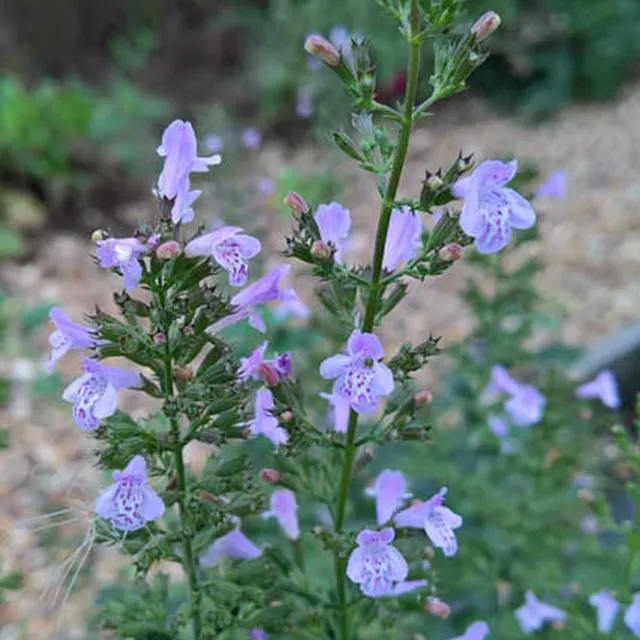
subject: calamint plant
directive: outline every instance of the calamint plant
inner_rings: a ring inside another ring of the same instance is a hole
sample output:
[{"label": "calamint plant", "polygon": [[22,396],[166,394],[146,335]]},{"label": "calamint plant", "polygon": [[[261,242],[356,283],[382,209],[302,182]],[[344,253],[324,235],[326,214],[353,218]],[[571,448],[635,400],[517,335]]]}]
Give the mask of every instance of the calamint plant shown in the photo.
[{"label": "calamint plant", "polygon": [[[372,177],[381,200],[373,253],[368,266],[350,263],[351,212],[338,203],[308,203],[296,192],[285,197],[294,222],[283,257],[308,266],[318,283],[317,296],[338,329],[344,348],[326,354],[313,381],[296,376],[296,353],[273,353],[268,339],[252,352],[233,342],[229,328],[242,322],[270,338],[266,304],[306,317],[310,312],[289,281],[290,262],[281,262],[259,277],[253,261],[262,249],[259,241],[233,225],[207,231],[192,224],[200,191],[191,187],[192,173],[205,173],[222,161],[219,155],[200,157],[192,124],[177,119],[166,128],[157,152],[164,164],[156,188],[158,213],[152,228],[140,227],[131,238],[114,238],[101,231],[94,234],[97,262],[121,280],[115,315],[96,308],[85,327],[55,308],[50,367],[71,349],[84,349],[83,373],[63,391],[78,426],[95,438],[97,463],[112,472],[113,482],[96,495],[91,540],[118,545],[142,580],[161,562],[177,563],[183,570],[184,588],[176,599],[162,575],[143,583],[137,600],[107,604],[101,622],[122,638],[254,638],[362,640],[412,638],[449,614],[450,606],[440,597],[460,545],[464,545],[464,512],[457,507],[457,486],[443,487],[434,494],[410,496],[402,470],[383,470],[370,492],[376,503],[365,520],[353,510],[354,482],[378,451],[394,441],[427,441],[430,431],[423,412],[431,397],[413,378],[440,349],[438,340],[427,334],[419,344],[406,344],[396,353],[386,352],[377,332],[387,316],[403,303],[410,281],[436,277],[452,267],[471,243],[480,254],[495,254],[510,244],[514,230],[530,229],[537,219],[530,202],[509,186],[519,169],[516,161],[484,160],[478,164],[461,153],[445,168],[429,171],[412,198],[398,195],[413,126],[430,115],[432,105],[463,90],[470,74],[486,59],[482,43],[499,26],[500,18],[490,11],[471,25],[457,24],[461,0],[380,0],[381,8],[396,20],[407,50],[406,93],[398,106],[377,102],[373,44],[355,36],[339,48],[320,35],[309,35],[304,48],[334,73],[353,100],[353,132],[333,132],[337,146]],[[537,423],[546,400],[535,388],[515,380],[506,369],[495,368],[490,395],[505,399],[504,412],[517,427]],[[516,614],[526,632],[564,618],[564,613],[530,594]],[[118,408],[120,392],[126,389],[148,397],[148,417],[136,420]],[[430,96],[417,96],[422,47],[434,47]],[[196,442],[209,447],[205,467],[195,472],[185,461],[185,449]],[[483,620],[459,628],[457,639],[480,640],[491,632]],[[431,231],[424,221],[438,212],[440,217]],[[323,381],[323,406],[313,388]]]}]

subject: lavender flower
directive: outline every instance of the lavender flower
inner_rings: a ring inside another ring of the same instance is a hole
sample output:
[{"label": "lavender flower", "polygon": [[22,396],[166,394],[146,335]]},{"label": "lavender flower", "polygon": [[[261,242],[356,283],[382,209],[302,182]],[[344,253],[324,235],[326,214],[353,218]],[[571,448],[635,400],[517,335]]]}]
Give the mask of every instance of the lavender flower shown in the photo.
[{"label": "lavender flower", "polygon": [[422,528],[435,547],[442,549],[445,556],[450,557],[455,555],[457,551],[457,541],[454,530],[462,526],[463,520],[460,516],[442,505],[448,488],[442,487],[440,491],[428,500],[412,506],[396,515],[394,521],[398,527]]},{"label": "lavender flower", "polygon": [[248,425],[251,432],[254,436],[262,435],[271,440],[276,447],[283,443],[287,442],[288,437],[286,431],[280,426],[277,418],[272,415],[272,411],[275,407],[272,392],[265,388],[263,388],[257,391],[255,399],[255,412],[253,420],[249,421]]},{"label": "lavender flower", "polygon": [[401,596],[414,591],[428,586],[428,580],[424,579],[417,580],[406,580],[402,582],[396,583],[389,595],[397,597],[397,596]]},{"label": "lavender flower", "polygon": [[358,413],[367,413],[375,411],[382,396],[387,396],[393,391],[394,385],[393,375],[388,367],[378,361],[384,356],[382,345],[375,335],[354,330],[348,341],[347,350],[347,355],[341,354],[329,357],[323,361],[320,367],[320,373],[322,377],[328,379],[337,378],[333,388],[334,393],[349,401],[351,408]]},{"label": "lavender flower", "polygon": [[406,262],[416,257],[422,246],[421,236],[422,232],[422,222],[419,216],[412,211],[409,206],[404,206],[400,209],[394,209],[391,214],[390,222],[384,250],[383,268],[388,271],[392,271]]},{"label": "lavender flower", "polygon": [[213,133],[206,136],[203,141],[204,145],[210,152],[214,153],[218,153],[222,151],[224,147],[224,142],[222,138],[219,134],[213,134]]},{"label": "lavender flower", "polygon": [[487,402],[492,402],[502,394],[514,394],[519,391],[520,383],[511,377],[506,368],[501,365],[494,365],[491,370],[491,381],[484,390],[483,395]]},{"label": "lavender flower", "polygon": [[260,313],[254,308],[259,305],[275,301],[290,301],[293,297],[297,298],[297,295],[293,289],[282,289],[281,285],[283,279],[290,270],[290,265],[278,265],[261,278],[246,287],[231,298],[231,304],[236,307],[236,311],[213,325],[207,329],[207,333],[215,333],[244,319],[248,319],[250,325],[262,333],[266,332],[266,327]]},{"label": "lavender flower", "polygon": [[267,632],[261,628],[255,628],[250,631],[248,636],[249,640],[267,640],[268,636]]},{"label": "lavender flower", "polygon": [[512,451],[513,449],[511,442],[507,439],[508,437],[509,425],[507,421],[500,416],[494,415],[490,415],[487,419],[488,426],[494,435],[499,439],[501,452],[508,453]]},{"label": "lavender flower", "polygon": [[396,583],[402,583],[408,575],[408,565],[401,553],[389,544],[394,540],[395,534],[393,528],[389,527],[378,532],[366,529],[360,532],[357,538],[358,547],[353,550],[349,558],[346,573],[348,578],[359,586],[364,595],[374,598],[389,595]]},{"label": "lavender flower", "polygon": [[52,348],[47,364],[47,369],[48,373],[52,373],[55,367],[56,362],[62,358],[69,350],[91,348],[100,342],[96,339],[92,330],[82,325],[73,322],[65,312],[59,307],[55,307],[50,310],[49,317],[55,327],[55,331],[49,336],[49,343]]},{"label": "lavender flower", "polygon": [[240,559],[254,559],[262,555],[262,549],[249,540],[239,529],[240,523],[239,518],[233,517],[234,525],[234,529],[216,540],[212,543],[204,554],[200,558],[201,564],[206,567],[213,566],[223,557],[230,557]]},{"label": "lavender flower", "polygon": [[255,380],[263,379],[268,385],[273,386],[291,373],[292,367],[289,353],[278,355],[273,359],[265,360],[264,355],[268,345],[268,341],[264,341],[248,358],[242,358],[240,366],[238,370],[238,378],[243,381],[251,378]]},{"label": "lavender flower", "polygon": [[248,149],[255,149],[259,148],[262,142],[262,135],[257,129],[253,128],[247,128],[242,134],[242,144]]},{"label": "lavender flower", "polygon": [[505,402],[504,407],[514,424],[521,427],[526,427],[531,426],[539,422],[542,418],[547,399],[532,385],[520,385],[518,390],[510,399]]},{"label": "lavender flower", "polygon": [[564,170],[558,170],[551,175],[544,183],[540,185],[536,191],[536,197],[542,198],[559,199],[566,199],[567,195],[567,172]]},{"label": "lavender flower", "polygon": [[148,251],[148,247],[135,238],[127,238],[119,239],[112,238],[105,240],[97,241],[98,248],[96,254],[101,266],[107,268],[120,268],[124,281],[124,285],[127,292],[132,293],[138,286],[142,273],[142,267],[138,259]]},{"label": "lavender flower", "polygon": [[233,286],[243,286],[248,279],[249,267],[249,260],[257,255],[261,249],[261,243],[256,239],[243,233],[243,228],[230,226],[224,226],[193,239],[185,246],[185,254],[190,257],[197,256],[211,256],[229,275],[229,283]]},{"label": "lavender flower", "polygon": [[346,247],[346,241],[349,235],[351,224],[350,211],[338,203],[334,202],[328,204],[323,204],[319,206],[314,216],[315,221],[318,227],[322,241],[332,244],[335,248],[335,252],[334,259],[338,264],[342,264],[343,252]]},{"label": "lavender flower", "polygon": [[342,433],[346,433],[348,425],[350,410],[350,403],[348,399],[346,399],[334,391],[330,394],[324,393],[320,393],[321,397],[329,402],[331,406],[331,421],[335,432]]},{"label": "lavender flower", "polygon": [[624,623],[632,632],[636,638],[640,638],[640,592],[636,592],[633,597],[632,603],[627,608],[624,615]]},{"label": "lavender flower", "polygon": [[377,476],[374,486],[366,491],[367,495],[376,498],[377,525],[381,525],[389,521],[393,515],[402,505],[405,499],[410,498],[412,494],[406,492],[406,481],[401,471],[385,470]]},{"label": "lavender flower", "polygon": [[596,378],[582,385],[576,390],[576,394],[579,398],[588,399],[598,399],[606,406],[613,409],[617,409],[621,406],[621,402],[617,384],[615,377],[610,370],[604,370],[598,374]]},{"label": "lavender flower", "polygon": [[275,189],[275,185],[273,180],[269,177],[263,176],[257,180],[256,185],[256,190],[260,193],[266,195],[270,195],[274,193]]},{"label": "lavender flower", "polygon": [[489,633],[490,629],[487,623],[483,621],[478,621],[471,624],[467,629],[463,635],[452,638],[449,640],[484,640]]},{"label": "lavender flower", "polygon": [[117,408],[117,391],[126,388],[136,388],[142,386],[142,380],[136,372],[102,364],[95,360],[83,358],[83,368],[85,373],[71,383],[64,391],[62,396],[65,401],[73,404],[73,416],[76,423],[83,429],[87,431],[95,430],[99,425],[101,420],[114,414]]},{"label": "lavender flower", "polygon": [[297,293],[292,287],[283,291],[280,299],[280,303],[276,309],[276,316],[280,318],[285,318],[291,315],[300,318],[308,318],[310,314],[310,311],[308,307],[300,298]]},{"label": "lavender flower", "polygon": [[313,103],[313,88],[309,86],[299,87],[297,94],[296,113],[297,116],[302,119],[308,119],[313,116],[315,109]]},{"label": "lavender flower", "polygon": [[566,620],[566,612],[560,609],[538,600],[532,591],[527,591],[525,595],[525,603],[514,612],[517,620],[523,632],[527,634],[542,629],[546,622],[560,622]]},{"label": "lavender flower", "polygon": [[109,520],[113,527],[123,531],[130,532],[142,528],[146,522],[156,520],[162,516],[165,510],[165,506],[162,500],[152,489],[147,486],[148,481],[145,461],[142,456],[137,455],[129,463],[123,471],[114,471],[112,475],[114,483],[100,492],[97,497],[95,505],[96,514],[100,517]]},{"label": "lavender flower", "polygon": [[589,599],[589,603],[596,608],[598,623],[598,631],[603,634],[609,634],[612,630],[619,607],[619,603],[611,594],[608,590],[603,589],[599,592],[591,595]]},{"label": "lavender flower", "polygon": [[509,243],[513,229],[526,229],[535,225],[536,215],[529,202],[515,191],[505,186],[515,176],[517,169],[517,160],[507,163],[496,161],[487,161],[480,164],[470,176],[458,180],[453,186],[453,194],[464,199],[460,220],[461,227],[466,234],[475,238],[476,247],[480,253],[493,253],[499,251]]},{"label": "lavender flower", "polygon": [[300,535],[297,513],[297,505],[295,495],[293,492],[287,489],[281,489],[273,492],[270,498],[270,511],[263,513],[263,518],[270,518],[275,517],[288,538],[295,540],[299,539]]}]

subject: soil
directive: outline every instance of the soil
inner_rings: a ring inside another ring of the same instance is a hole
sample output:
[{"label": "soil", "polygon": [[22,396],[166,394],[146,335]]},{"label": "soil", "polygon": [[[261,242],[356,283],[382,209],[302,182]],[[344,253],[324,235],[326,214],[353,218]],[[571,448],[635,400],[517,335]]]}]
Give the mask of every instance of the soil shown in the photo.
[{"label": "soil", "polygon": [[[572,107],[554,120],[534,128],[495,114],[483,103],[471,97],[442,108],[414,136],[402,185],[403,194],[415,193],[426,169],[449,163],[461,149],[483,159],[509,154],[537,165],[546,176],[561,167],[569,172],[569,199],[540,203],[542,241],[533,249],[545,264],[537,285],[566,315],[562,334],[567,341],[589,343],[638,318],[640,307],[640,184],[636,170],[640,161],[640,84],[629,88],[616,104]],[[106,481],[91,465],[91,443],[72,422],[68,408],[50,399],[16,397],[0,419],[10,432],[11,450],[0,453],[3,477],[0,487],[0,534],[2,541],[3,570],[22,569],[27,580],[23,591],[7,594],[7,602],[0,606],[0,640],[66,638],[86,638],[82,622],[98,585],[114,573],[116,549],[92,551],[90,569],[74,588],[60,615],[44,605],[40,595],[57,570],[81,540],[89,520],[86,514],[99,487]],[[78,319],[97,302],[108,309],[116,280],[86,259],[91,243],[77,236],[53,235],[32,263],[4,265],[1,275],[4,283],[26,305],[53,300]],[[431,332],[449,341],[464,335],[471,323],[456,294],[470,272],[468,268],[460,265],[432,283],[412,286],[406,313],[396,313],[383,330],[389,348],[410,338],[416,340]],[[369,177],[348,166],[339,168],[349,185],[347,200],[354,222],[354,252],[362,262],[368,258],[379,204]],[[1,363],[2,371],[28,378],[43,363],[49,328],[42,330],[35,346],[14,347]],[[300,167],[315,164],[318,149],[301,150],[293,157],[282,147],[271,145],[263,149],[255,163],[273,176],[284,161]],[[35,528],[47,522],[24,520],[80,503],[81,519],[51,530],[54,539],[44,542]],[[61,368],[62,377],[68,381],[78,373],[78,358],[68,357]],[[274,243],[279,242],[281,228],[266,216],[262,223]],[[134,413],[145,410],[132,393],[123,402]],[[130,212],[134,217],[148,214],[144,208]]]}]

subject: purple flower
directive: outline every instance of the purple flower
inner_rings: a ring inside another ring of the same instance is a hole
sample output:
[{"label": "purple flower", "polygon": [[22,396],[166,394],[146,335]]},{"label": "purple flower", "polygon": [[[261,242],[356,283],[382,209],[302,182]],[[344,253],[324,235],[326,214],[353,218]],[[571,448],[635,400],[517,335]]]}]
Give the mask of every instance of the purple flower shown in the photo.
[{"label": "purple flower", "polygon": [[587,534],[590,535],[596,534],[599,530],[597,517],[593,514],[587,514],[582,520],[580,524],[581,529]]},{"label": "purple flower", "polygon": [[491,372],[491,381],[484,390],[483,394],[488,402],[493,402],[500,394],[514,394],[518,392],[520,385],[516,380],[511,377],[506,368],[501,365],[493,365]]},{"label": "purple flower", "polygon": [[392,591],[396,583],[402,583],[408,575],[408,566],[406,560],[398,550],[389,544],[394,540],[395,534],[393,528],[389,527],[378,532],[366,529],[360,532],[357,538],[357,548],[353,550],[348,560],[346,575],[353,582],[359,585],[361,590],[366,596],[374,598],[389,595]]},{"label": "purple flower", "polygon": [[300,298],[297,293],[292,287],[283,291],[280,299],[280,303],[276,309],[276,315],[281,318],[285,318],[290,315],[291,315],[301,318],[308,318],[310,314],[310,311],[308,307]]},{"label": "purple flower", "polygon": [[388,595],[393,596],[401,596],[414,591],[428,586],[428,580],[424,579],[417,580],[406,580],[402,582],[397,583],[392,590]]},{"label": "purple flower", "polygon": [[543,602],[538,600],[532,591],[527,591],[525,595],[525,603],[519,608],[514,613],[519,624],[523,632],[527,634],[542,629],[546,622],[560,622],[566,620],[566,612]]},{"label": "purple flower", "polygon": [[335,249],[334,259],[338,264],[342,264],[343,252],[346,247],[346,241],[349,235],[351,224],[350,211],[338,203],[332,202],[333,203],[320,205],[314,215],[314,218],[320,232],[321,240],[327,243],[331,243]]},{"label": "purple flower", "polygon": [[76,423],[83,429],[87,431],[95,430],[99,426],[101,419],[106,418],[114,414],[117,408],[117,391],[126,388],[136,388],[142,386],[142,381],[138,373],[128,370],[102,364],[95,360],[83,358],[83,368],[85,373],[71,383],[64,391],[62,396],[65,401],[73,404],[73,416]]},{"label": "purple flower", "polygon": [[591,595],[589,599],[589,603],[596,608],[598,623],[598,632],[605,634],[609,634],[612,630],[619,607],[619,603],[611,594],[608,590],[603,589],[599,592]]},{"label": "purple flower", "polygon": [[488,426],[494,435],[499,439],[501,452],[506,453],[511,452],[513,448],[512,445],[507,438],[508,437],[509,425],[505,419],[497,415],[490,415],[487,419]]},{"label": "purple flower", "polygon": [[273,492],[270,498],[270,510],[263,514],[263,518],[270,518],[275,517],[288,538],[295,540],[299,539],[300,535],[297,513],[297,505],[295,495],[293,492],[287,489],[280,489]]},{"label": "purple flower", "polygon": [[324,393],[320,393],[321,397],[329,402],[331,406],[331,421],[335,432],[342,433],[346,433],[348,425],[350,410],[350,404],[349,400],[334,392],[330,394]]},{"label": "purple flower", "polygon": [[613,409],[617,409],[621,406],[621,402],[615,377],[610,370],[604,370],[598,374],[596,378],[582,385],[576,390],[576,394],[579,398],[588,399],[599,399],[606,406]]},{"label": "purple flower", "polygon": [[517,169],[517,160],[507,163],[496,161],[486,161],[479,165],[470,176],[458,180],[453,186],[453,194],[464,199],[460,220],[461,229],[468,235],[475,238],[476,247],[480,253],[493,253],[499,251],[509,243],[512,229],[527,229],[535,225],[536,215],[529,202],[515,191],[504,186],[515,176]]},{"label": "purple flower", "polygon": [[115,482],[98,493],[95,505],[96,514],[100,517],[109,520],[116,529],[128,532],[137,530],[143,527],[146,522],[155,520],[161,517],[166,509],[162,500],[152,489],[147,486],[147,477],[145,459],[138,454],[129,463],[123,471],[113,471],[112,477]]},{"label": "purple flower", "polygon": [[285,430],[279,426],[279,422],[277,418],[272,415],[272,411],[275,407],[272,392],[265,388],[263,388],[257,391],[255,399],[255,412],[253,420],[249,421],[248,425],[252,435],[257,436],[262,435],[271,440],[276,447],[283,443],[286,443],[288,438]]},{"label": "purple flower", "polygon": [[489,633],[490,629],[487,623],[483,621],[476,621],[469,626],[463,635],[452,638],[449,640],[484,640]]},{"label": "purple flower", "polygon": [[250,631],[248,636],[249,640],[267,640],[268,636],[267,632],[261,628],[255,628]]},{"label": "purple flower", "polygon": [[349,401],[351,408],[358,413],[368,413],[376,410],[381,396],[387,396],[393,391],[394,385],[393,375],[388,367],[378,361],[384,356],[382,345],[375,335],[354,330],[348,341],[347,354],[334,355],[324,360],[320,366],[320,373],[323,378],[330,379],[337,378],[333,389],[334,393]]},{"label": "purple flower", "polygon": [[275,190],[275,186],[274,181],[270,178],[265,176],[258,179],[256,183],[256,190],[264,195],[268,195],[273,194]]},{"label": "purple flower", "polygon": [[393,515],[402,505],[405,499],[410,498],[412,494],[406,492],[406,481],[401,471],[385,470],[377,476],[374,486],[366,491],[367,495],[377,498],[376,499],[377,525],[381,525],[389,521]]},{"label": "purple flower", "polygon": [[505,402],[504,407],[514,424],[521,427],[526,427],[531,426],[539,422],[542,418],[546,402],[545,397],[534,387],[530,385],[520,385],[519,389],[510,399]]},{"label": "purple flower", "polygon": [[165,158],[164,165],[158,181],[158,191],[160,196],[174,201],[172,212],[173,223],[188,222],[193,219],[193,210],[191,206],[201,191],[190,191],[190,172],[207,172],[209,166],[221,164],[221,157],[216,154],[209,157],[197,157],[197,140],[191,123],[180,120],[174,120],[163,132],[161,144],[157,149],[158,155]]},{"label": "purple flower", "polygon": [[229,275],[229,283],[233,286],[243,286],[248,279],[249,267],[249,260],[257,255],[261,249],[261,244],[257,239],[242,233],[243,229],[239,227],[229,226],[224,226],[200,236],[190,241],[185,248],[185,254],[190,257],[197,256],[211,256]]},{"label": "purple flower", "polygon": [[218,153],[222,151],[224,147],[224,143],[222,137],[217,134],[208,134],[204,139],[204,145],[210,152],[214,153]]},{"label": "purple flower", "polygon": [[231,531],[214,541],[200,558],[201,564],[206,567],[215,565],[221,557],[230,557],[240,559],[254,559],[262,555],[262,550],[245,536],[239,529],[240,523],[239,519],[233,517],[235,528]]},{"label": "purple flower", "polygon": [[47,364],[47,369],[48,373],[52,373],[54,369],[56,362],[64,356],[70,349],[83,349],[95,346],[99,341],[96,339],[92,330],[82,325],[73,322],[65,312],[59,307],[55,307],[50,310],[49,317],[55,327],[55,331],[49,336],[49,343],[52,348]]},{"label": "purple flower", "polygon": [[421,236],[422,232],[422,222],[419,216],[412,211],[408,206],[404,206],[400,209],[392,209],[389,227],[385,245],[383,261],[383,268],[388,271],[392,271],[406,262],[416,257],[422,246]]},{"label": "purple flower", "polygon": [[536,197],[542,198],[561,199],[566,199],[567,195],[567,172],[564,170],[558,170],[551,175],[544,183],[540,185],[536,191]]},{"label": "purple flower", "polygon": [[636,638],[640,638],[640,591],[634,594],[632,603],[626,610],[624,616],[624,623],[632,632]]},{"label": "purple flower", "polygon": [[462,526],[463,519],[442,504],[448,488],[442,487],[440,491],[428,500],[412,506],[396,515],[394,521],[398,527],[423,528],[426,534],[436,548],[441,548],[445,556],[450,557],[455,555],[457,551],[457,542],[454,530]]},{"label": "purple flower", "polygon": [[[314,112],[313,97],[313,88],[309,86],[302,87],[299,87],[297,94],[296,113],[297,116],[302,119],[307,119],[311,118]],[[314,57],[314,59],[320,60]]]},{"label": "purple flower", "polygon": [[257,129],[253,128],[247,128],[242,134],[242,144],[248,149],[256,149],[260,146],[262,141],[262,137],[260,133]]},{"label": "purple flower", "polygon": [[238,378],[243,381],[251,378],[255,380],[262,379],[272,387],[282,379],[290,375],[292,368],[290,356],[288,353],[278,355],[273,359],[268,360],[263,357],[268,345],[268,341],[264,341],[248,358],[242,358],[240,366],[238,370]]},{"label": "purple flower", "polygon": [[246,287],[231,298],[231,304],[236,307],[236,311],[213,325],[206,330],[210,333],[215,333],[248,317],[250,325],[262,333],[266,332],[266,327],[260,313],[253,307],[275,301],[287,301],[297,295],[293,289],[282,289],[281,285],[283,279],[290,270],[290,265],[278,265],[264,276]]},{"label": "purple flower", "polygon": [[127,238],[119,239],[112,238],[105,240],[97,241],[98,248],[96,254],[101,266],[107,268],[120,268],[124,281],[124,285],[127,292],[132,293],[137,287],[142,275],[142,269],[139,258],[148,251],[148,247],[135,238]]},{"label": "purple flower", "polygon": [[348,66],[353,67],[354,65],[353,47],[351,42],[352,38],[358,39],[361,37],[356,33],[351,34],[344,25],[335,25],[331,30],[329,34],[329,39],[340,53]]}]

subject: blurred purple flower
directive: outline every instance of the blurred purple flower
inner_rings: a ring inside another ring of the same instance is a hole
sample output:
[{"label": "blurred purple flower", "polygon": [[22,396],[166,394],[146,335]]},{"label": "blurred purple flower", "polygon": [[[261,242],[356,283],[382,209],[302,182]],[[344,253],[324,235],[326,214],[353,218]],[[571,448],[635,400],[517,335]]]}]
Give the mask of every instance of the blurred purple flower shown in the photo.
[{"label": "blurred purple flower", "polygon": [[229,283],[233,286],[242,286],[247,282],[249,271],[249,260],[257,255],[261,249],[261,244],[257,239],[243,233],[243,228],[231,226],[224,226],[195,238],[188,243],[185,248],[185,254],[190,257],[197,256],[211,256],[229,275]]},{"label": "blurred purple flower", "polygon": [[525,595],[525,603],[514,612],[514,614],[523,632],[527,634],[540,630],[548,622],[560,622],[566,620],[566,612],[543,602],[538,600],[532,591],[527,591]]},{"label": "blurred purple flower", "polygon": [[267,177],[262,177],[257,180],[256,185],[256,190],[260,193],[265,195],[269,195],[273,194],[275,190],[275,186],[274,182],[271,178]]},{"label": "blurred purple flower", "polygon": [[389,544],[394,540],[395,534],[393,528],[389,527],[378,532],[366,529],[360,532],[357,538],[357,548],[353,550],[349,558],[346,573],[348,578],[359,586],[364,595],[374,598],[389,595],[394,587],[395,583],[402,583],[408,575],[408,566],[406,560],[398,550]]},{"label": "blurred purple flower", "polygon": [[625,611],[624,618],[624,623],[632,632],[636,638],[640,638],[640,591],[634,594],[632,602]]},{"label": "blurred purple flower", "polygon": [[613,409],[617,409],[621,406],[621,402],[617,384],[614,374],[609,370],[604,370],[597,375],[596,378],[584,384],[577,388],[576,393],[577,397],[585,399],[598,399],[606,406]]},{"label": "blurred purple flower", "polygon": [[593,514],[587,514],[582,520],[580,524],[581,529],[587,534],[592,535],[597,533],[599,529],[597,517]]},{"label": "blurred purple flower", "polygon": [[389,227],[385,245],[383,261],[383,268],[388,271],[392,271],[406,262],[416,257],[422,246],[421,236],[422,232],[422,221],[419,215],[415,214],[408,206],[404,206],[400,209],[392,209]]},{"label": "blurred purple flower", "polygon": [[514,394],[505,402],[504,407],[514,424],[521,427],[527,427],[537,424],[542,418],[547,399],[532,385],[520,385],[518,391]]},{"label": "blurred purple flower", "polygon": [[491,380],[483,392],[483,396],[487,402],[493,402],[502,394],[516,394],[521,384],[511,377],[506,368],[501,365],[494,365],[491,370]]},{"label": "blurred purple flower", "polygon": [[55,328],[49,337],[49,343],[52,349],[46,366],[48,373],[52,373],[56,363],[59,360],[71,349],[81,349],[90,348],[102,342],[95,337],[93,330],[72,321],[66,313],[59,307],[55,307],[50,310],[49,317]]},{"label": "blurred purple flower", "polygon": [[275,517],[283,530],[289,539],[294,540],[299,539],[300,535],[297,513],[297,505],[295,495],[293,492],[287,489],[280,489],[273,492],[270,497],[270,511],[263,513],[263,518],[270,518]]},{"label": "blurred purple flower", "polygon": [[493,434],[498,438],[502,440],[508,435],[509,426],[507,422],[501,417],[496,415],[490,415],[487,419],[488,425]]},{"label": "blurred purple flower", "polygon": [[257,129],[253,128],[247,128],[242,134],[242,144],[248,149],[255,149],[259,148],[262,142],[262,135]]},{"label": "blurred purple flower", "polygon": [[566,199],[567,195],[567,174],[566,170],[558,170],[551,175],[544,183],[540,185],[536,191],[536,197],[540,198],[561,199]]},{"label": "blurred purple flower", "polygon": [[489,627],[487,623],[483,621],[476,621],[469,626],[463,635],[452,638],[449,640],[484,640],[490,631]]},{"label": "blurred purple flower", "polygon": [[277,447],[281,444],[286,443],[288,438],[286,431],[280,426],[277,418],[271,414],[275,406],[272,392],[265,388],[261,388],[256,392],[255,401],[255,409],[254,418],[247,424],[253,436],[258,436],[262,435],[268,438]]},{"label": "blurred purple flower", "polygon": [[604,634],[609,634],[612,630],[619,607],[619,603],[611,594],[608,590],[602,589],[600,592],[593,594],[589,597],[589,603],[596,608],[598,624],[598,632]]},{"label": "blurred purple flower", "polygon": [[208,151],[214,153],[218,153],[222,151],[224,147],[224,143],[222,137],[217,134],[210,134],[205,137],[203,142]]},{"label": "blurred purple flower", "polygon": [[385,470],[378,475],[372,488],[366,490],[367,495],[376,498],[377,525],[381,525],[389,521],[393,515],[412,494],[406,492],[406,481],[401,471]]},{"label": "blurred purple flower", "polygon": [[401,596],[414,591],[428,586],[428,580],[424,579],[417,580],[406,580],[402,582],[397,583],[392,590],[388,595],[393,596]]},{"label": "blurred purple flower", "polygon": [[462,526],[463,519],[448,508],[443,506],[444,498],[448,490],[444,486],[440,491],[428,500],[412,506],[396,515],[394,521],[398,527],[417,528],[422,528],[435,547],[442,549],[445,556],[450,557],[455,555],[457,551],[457,541],[454,530]]},{"label": "blurred purple flower", "polygon": [[250,378],[257,380],[262,379],[271,384],[275,379],[275,384],[291,373],[292,367],[290,356],[288,353],[278,355],[274,358],[268,360],[263,357],[268,346],[268,341],[264,341],[248,358],[242,358],[240,366],[238,370],[238,378],[241,380],[246,380]]},{"label": "blurred purple flower", "polygon": [[207,550],[200,558],[201,564],[206,567],[215,565],[221,557],[230,557],[240,559],[254,559],[262,555],[262,549],[249,540],[239,529],[240,523],[239,519],[235,517],[233,519],[235,528],[212,543]]},{"label": "blurred purple flower", "polygon": [[353,48],[351,41],[353,39],[359,39],[362,37],[356,32],[350,33],[346,26],[338,24],[332,28],[329,34],[329,39],[342,55],[347,65],[353,68],[354,64]]},{"label": "blurred purple flower", "polygon": [[253,628],[249,633],[248,640],[267,640],[268,634],[264,629],[260,628]]},{"label": "blurred purple flower", "polygon": [[95,430],[99,425],[101,420],[114,414],[117,408],[118,390],[126,388],[139,388],[142,384],[142,380],[139,374],[133,371],[102,364],[98,361],[83,357],[83,368],[85,373],[71,383],[64,391],[62,396],[65,401],[73,404],[73,416],[76,423],[83,429],[87,431]]},{"label": "blurred purple flower", "polygon": [[470,176],[458,180],[453,186],[454,196],[464,199],[460,220],[461,229],[468,235],[474,238],[477,249],[482,254],[498,252],[508,244],[511,237],[512,229],[527,229],[535,225],[536,215],[530,203],[517,192],[505,186],[515,176],[517,169],[517,160],[507,163],[496,161],[486,161],[479,165]]},{"label": "blurred purple flower", "polygon": [[129,463],[123,471],[113,471],[112,477],[115,482],[98,493],[95,505],[96,514],[100,517],[109,520],[113,527],[126,532],[138,530],[144,526],[146,522],[155,520],[161,517],[166,509],[162,500],[152,489],[147,486],[147,477],[145,459],[138,454]]},{"label": "blurred purple flower", "polygon": [[97,242],[98,247],[96,255],[101,266],[105,268],[119,268],[122,274],[126,291],[132,293],[138,286],[142,273],[142,269],[139,258],[148,251],[148,247],[143,244],[136,238],[125,238],[119,239],[111,238],[106,240],[101,240]]},{"label": "blurred purple flower", "polygon": [[300,298],[297,293],[292,287],[283,291],[280,299],[280,303],[276,308],[276,316],[280,318],[285,318],[291,315],[301,318],[308,318],[310,314],[310,311],[308,307]]},{"label": "blurred purple flower", "polygon": [[338,264],[342,264],[343,252],[346,247],[351,225],[350,211],[338,203],[333,202],[329,204],[323,204],[319,206],[314,216],[315,221],[318,227],[322,241],[332,244],[335,248],[335,260]]},{"label": "blurred purple flower", "polygon": [[[308,119],[312,117],[315,111],[313,103],[313,88],[309,86],[298,87],[297,95],[296,114],[300,119]],[[317,59],[320,63],[320,59],[312,56],[313,59]]]},{"label": "blurred purple flower", "polygon": [[323,378],[328,379],[337,378],[332,392],[349,401],[351,408],[358,413],[369,413],[375,411],[379,403],[381,397],[389,395],[393,391],[394,385],[393,375],[387,366],[379,362],[384,355],[382,346],[379,340],[375,335],[354,330],[348,341],[347,348],[347,354],[334,355],[324,360],[320,366],[320,373]]},{"label": "blurred purple flower", "polygon": [[320,393],[321,397],[329,402],[331,406],[331,419],[333,430],[339,433],[346,433],[349,419],[350,409],[351,409],[349,400],[344,398],[334,391],[330,394],[326,393]]}]

